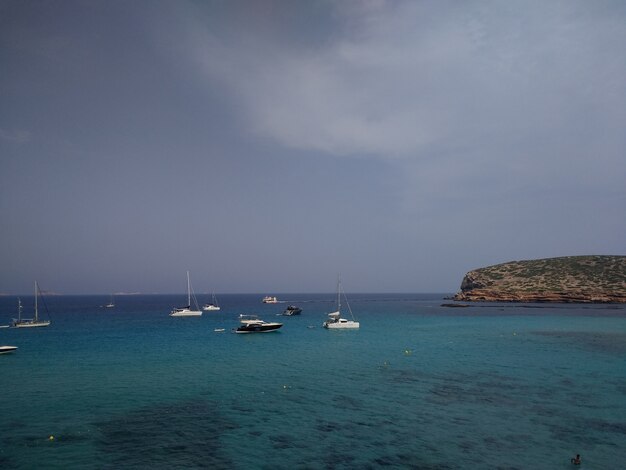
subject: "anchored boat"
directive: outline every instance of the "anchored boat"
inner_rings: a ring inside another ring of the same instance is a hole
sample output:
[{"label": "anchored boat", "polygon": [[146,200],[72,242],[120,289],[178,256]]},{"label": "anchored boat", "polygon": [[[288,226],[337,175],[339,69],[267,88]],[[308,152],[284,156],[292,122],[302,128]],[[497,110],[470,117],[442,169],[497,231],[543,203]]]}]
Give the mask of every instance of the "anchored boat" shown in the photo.
[{"label": "anchored boat", "polygon": [[282,323],[270,322],[266,322],[260,319],[259,319],[257,315],[248,315],[240,314],[239,318],[241,325],[236,329],[235,333],[262,333],[275,331],[281,328],[283,325]]}]

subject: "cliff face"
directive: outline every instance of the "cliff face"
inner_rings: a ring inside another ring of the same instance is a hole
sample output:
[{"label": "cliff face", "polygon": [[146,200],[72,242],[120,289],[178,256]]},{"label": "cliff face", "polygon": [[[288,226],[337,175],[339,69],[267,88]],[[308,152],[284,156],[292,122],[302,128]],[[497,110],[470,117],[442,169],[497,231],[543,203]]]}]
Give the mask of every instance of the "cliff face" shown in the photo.
[{"label": "cliff face", "polygon": [[515,261],[470,271],[465,276],[461,284],[461,291],[454,296],[455,300],[470,301],[554,302],[609,303],[626,303],[626,256],[576,256],[522,261]]}]

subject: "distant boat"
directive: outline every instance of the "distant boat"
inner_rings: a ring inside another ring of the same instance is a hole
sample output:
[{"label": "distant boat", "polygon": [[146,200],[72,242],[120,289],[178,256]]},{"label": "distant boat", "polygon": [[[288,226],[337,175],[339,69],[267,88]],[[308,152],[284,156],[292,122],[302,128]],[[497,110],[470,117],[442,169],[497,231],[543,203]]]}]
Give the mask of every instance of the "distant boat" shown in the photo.
[{"label": "distant boat", "polygon": [[206,303],[202,308],[202,310],[207,311],[219,311],[220,309],[214,292],[212,295],[212,302],[210,303]]},{"label": "distant boat", "polygon": [[189,274],[189,271],[187,271],[187,286],[188,298],[187,305],[184,307],[174,308],[169,315],[172,316],[202,316],[202,312],[199,308],[194,294],[193,297],[195,309],[196,310],[192,310],[191,300],[192,298],[192,292]]},{"label": "distant boat", "polygon": [[302,311],[302,309],[296,306],[290,305],[284,310],[282,315],[287,316],[300,315]]},{"label": "distant boat", "polygon": [[278,301],[277,297],[273,296],[265,296],[262,300],[263,303],[269,304],[278,303]]},{"label": "distant boat", "polygon": [[106,306],[105,304],[105,308],[114,308],[115,306],[113,294],[111,294],[109,303]]},{"label": "distant boat", "polygon": [[282,323],[266,322],[260,319],[255,315],[248,315],[240,314],[240,320],[241,326],[238,327],[235,332],[238,333],[260,333],[276,331],[284,325]]},{"label": "distant boat", "polygon": [[[346,297],[342,290],[340,278],[338,279],[337,288],[337,311],[328,314],[328,320],[323,323],[323,327],[329,329],[358,329],[360,326],[359,322],[355,321],[354,316],[351,310]],[[343,293],[346,304],[352,318],[352,320],[341,317],[341,294]]]},{"label": "distant boat", "polygon": [[18,318],[13,320],[11,326],[15,328],[38,327],[45,327],[50,325],[50,320],[40,320],[38,313],[38,298],[41,294],[36,281],[35,282],[34,309],[34,318],[28,319],[23,319],[21,316],[22,307],[20,298],[18,301]]},{"label": "distant boat", "polygon": [[18,349],[16,346],[12,346],[6,345],[4,346],[0,346],[0,354],[6,354],[11,353],[17,350]]}]

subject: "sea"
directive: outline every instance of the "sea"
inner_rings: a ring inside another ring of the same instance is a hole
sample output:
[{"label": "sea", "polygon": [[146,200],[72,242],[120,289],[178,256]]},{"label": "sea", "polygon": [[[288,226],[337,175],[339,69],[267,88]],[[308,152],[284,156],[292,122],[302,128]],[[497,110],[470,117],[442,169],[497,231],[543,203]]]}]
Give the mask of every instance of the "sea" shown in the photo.
[{"label": "sea", "polygon": [[[49,328],[0,328],[0,345],[18,345],[16,353],[0,355],[0,469],[320,469],[572,469],[571,458],[580,453],[584,469],[626,469],[626,305],[594,305],[482,303],[460,308],[445,307],[444,294],[348,294],[349,305],[360,326],[359,330],[325,330],[321,324],[336,305],[331,294],[278,294],[281,304],[261,304],[262,295],[217,295],[222,309],[194,318],[168,316],[171,309],[185,302],[186,295],[131,295],[115,297],[115,308],[105,308],[110,296],[46,296],[42,316],[52,319]],[[241,312],[285,324],[278,332],[259,334],[232,334]],[[17,313],[17,297],[0,296],[0,325],[8,324]],[[300,316],[279,316],[291,303],[304,309]],[[33,311],[33,297],[21,297],[25,317]],[[198,295],[199,304],[210,301],[210,295]]]}]

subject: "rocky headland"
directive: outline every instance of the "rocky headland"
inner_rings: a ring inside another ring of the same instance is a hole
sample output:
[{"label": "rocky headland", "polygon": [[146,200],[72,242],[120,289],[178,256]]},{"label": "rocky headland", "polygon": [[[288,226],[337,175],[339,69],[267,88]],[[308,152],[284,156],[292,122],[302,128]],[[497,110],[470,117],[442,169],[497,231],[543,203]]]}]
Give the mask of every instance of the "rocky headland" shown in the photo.
[{"label": "rocky headland", "polygon": [[572,256],[534,260],[514,261],[473,270],[466,274],[461,284],[461,290],[454,296],[454,300],[463,301],[537,302],[582,303],[626,303],[626,256]]}]

